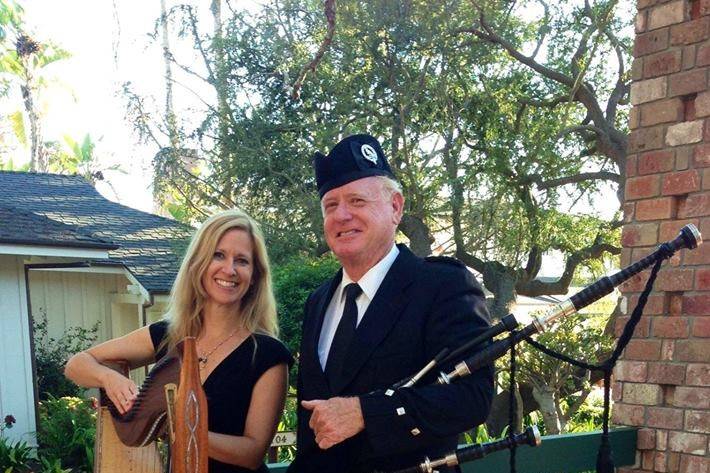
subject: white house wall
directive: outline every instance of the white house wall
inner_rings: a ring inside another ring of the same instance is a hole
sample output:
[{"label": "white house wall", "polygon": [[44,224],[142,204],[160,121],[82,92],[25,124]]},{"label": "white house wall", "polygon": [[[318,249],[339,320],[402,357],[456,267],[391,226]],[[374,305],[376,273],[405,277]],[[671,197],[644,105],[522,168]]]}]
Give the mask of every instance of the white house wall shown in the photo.
[{"label": "white house wall", "polygon": [[124,334],[114,332],[112,325],[110,295],[123,292],[128,281],[124,276],[116,274],[106,274],[48,271],[35,270],[29,271],[31,307],[34,318],[45,312],[48,320],[48,335],[55,338],[61,336],[69,327],[79,327],[90,328],[99,321],[98,342]]},{"label": "white house wall", "polygon": [[36,432],[33,378],[31,360],[27,355],[30,351],[30,340],[24,267],[21,257],[0,255],[0,416],[12,415],[17,419],[17,423],[3,434],[14,440],[25,440],[34,446],[35,442],[32,432]]}]

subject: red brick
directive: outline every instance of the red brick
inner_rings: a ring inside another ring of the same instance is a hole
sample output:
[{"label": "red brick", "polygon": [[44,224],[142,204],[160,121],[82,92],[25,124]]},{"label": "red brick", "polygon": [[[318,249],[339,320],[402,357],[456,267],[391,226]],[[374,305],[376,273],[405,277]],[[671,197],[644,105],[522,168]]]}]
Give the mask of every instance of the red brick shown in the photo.
[{"label": "red brick", "polygon": [[653,197],[659,195],[660,185],[661,180],[659,175],[650,175],[648,176],[636,177],[627,179],[625,187],[625,200],[633,200]]},{"label": "red brick", "polygon": [[[671,151],[662,150],[664,151],[653,151],[639,155],[638,160],[638,174],[643,175],[653,174],[671,171],[674,165],[674,153]],[[708,153],[710,156],[710,145],[708,145]],[[632,177],[628,173],[626,177]]]},{"label": "red brick", "polygon": [[690,386],[710,386],[710,364],[695,363],[691,363],[687,365],[686,378],[686,384]]},{"label": "red brick", "polygon": [[703,170],[703,190],[710,190],[710,168],[707,168]]},{"label": "red brick", "polygon": [[619,360],[614,371],[614,377],[619,381],[627,381],[641,383],[645,382],[647,378],[647,363],[643,362],[623,360]]},{"label": "red brick", "polygon": [[[684,258],[684,264],[693,265],[710,264],[710,245],[706,243],[707,244],[703,244],[692,250],[683,250]],[[710,289],[708,286],[704,286],[703,289]],[[696,283],[696,289],[701,289],[701,287],[698,287]]]},{"label": "red brick", "polygon": [[[674,147],[684,145],[701,142],[704,135],[704,120],[694,120],[692,121],[684,121],[680,123],[672,124],[668,126],[666,133],[665,141],[666,145]],[[690,116],[695,114],[692,106],[693,101],[688,101],[688,107],[686,113],[685,120],[691,120]]]},{"label": "red brick", "polygon": [[649,7],[657,4],[665,0],[638,0],[637,3],[637,8],[638,10],[642,10]]},{"label": "red brick", "polygon": [[664,198],[648,199],[639,201],[636,205],[635,216],[636,220],[643,221],[665,219],[673,218],[676,209],[675,200],[673,197],[662,197]]},{"label": "red brick", "polygon": [[622,396],[623,402],[632,404],[649,405],[655,406],[661,403],[663,399],[661,387],[655,384],[639,383],[630,383],[628,382],[623,384],[623,392]]},{"label": "red brick", "polygon": [[683,121],[683,105],[680,97],[675,98],[663,100],[658,100],[648,103],[644,103],[636,107],[640,110],[641,115],[640,126],[645,127],[655,125],[660,123],[675,122]]},{"label": "red brick", "polygon": [[682,315],[682,306],[683,298],[682,300],[683,292],[677,293],[668,293],[669,297],[669,303],[668,308],[670,316],[678,316]]},{"label": "red brick", "polygon": [[703,315],[710,315],[710,294],[704,293],[703,294],[683,295],[683,313],[686,315],[698,316]]},{"label": "red brick", "polygon": [[[700,338],[706,338],[710,337],[710,317],[694,317],[692,323],[692,330],[691,332],[692,336]],[[710,342],[709,345],[708,349],[710,349]]]},{"label": "red brick", "polygon": [[[650,332],[650,317],[642,316],[634,330],[634,336],[637,338],[645,338],[649,336]],[[615,325],[615,332],[614,332],[617,337],[621,335],[623,331],[626,324],[630,318],[629,316],[618,316]]]},{"label": "red brick", "polygon": [[693,145],[689,146],[679,147],[675,149],[676,158],[675,159],[675,170],[683,170],[687,169],[692,155],[693,149]]},{"label": "red brick", "polygon": [[654,470],[655,456],[656,452],[652,451],[642,451],[641,454],[641,467],[645,470]]},{"label": "red brick", "polygon": [[683,425],[683,410],[679,409],[662,407],[650,407],[647,409],[648,417],[647,427],[655,427],[667,429],[680,429]]},{"label": "red brick", "polygon": [[680,463],[680,473],[707,473],[710,469],[710,458],[706,457],[702,457],[695,455],[682,455]]},{"label": "red brick", "polygon": [[672,195],[685,194],[700,190],[700,176],[697,170],[692,169],[690,170],[677,172],[664,175],[662,185],[662,195]]},{"label": "red brick", "polygon": [[[710,290],[710,268],[700,268],[696,270],[695,277],[695,290]],[[703,245],[701,246],[707,246]]]},{"label": "red brick", "polygon": [[685,412],[685,430],[692,432],[706,433],[710,433],[710,412],[706,411],[696,411],[690,410]]},{"label": "red brick", "polygon": [[641,81],[643,78],[643,58],[634,58],[631,64],[631,75],[632,81]]},{"label": "red brick", "polygon": [[710,14],[710,0],[699,0],[699,4],[698,13],[700,15],[706,15]]},{"label": "red brick", "polygon": [[707,450],[707,441],[705,435],[683,432],[670,432],[668,441],[669,449],[677,452],[690,453],[698,455],[704,455]]},{"label": "red brick", "polygon": [[647,27],[647,20],[646,11],[641,11],[637,13],[635,18],[634,25],[635,33],[637,34],[645,32]]},{"label": "red brick", "polygon": [[688,219],[686,220],[673,220],[675,221],[662,222],[660,226],[659,237],[659,241],[663,242],[672,240],[677,237],[682,227],[688,224],[698,225],[698,219]]},{"label": "red brick", "polygon": [[623,222],[628,224],[634,221],[634,216],[635,204],[632,202],[628,203],[623,204]]},{"label": "red brick", "polygon": [[628,125],[630,130],[637,129],[640,125],[640,108],[637,106],[631,108],[629,112],[629,118]]},{"label": "red brick", "polygon": [[684,291],[692,289],[694,280],[694,273],[692,269],[667,269],[659,271],[655,286],[656,290],[669,291]]},{"label": "red brick", "polygon": [[682,44],[684,45],[696,43],[704,40],[708,38],[709,25],[710,25],[709,18],[705,17],[675,25],[671,27],[670,36],[671,45],[677,45]]},{"label": "red brick", "polygon": [[668,432],[663,430],[657,430],[656,437],[656,449],[661,451],[665,451],[667,448],[667,442]]},{"label": "red brick", "polygon": [[710,166],[710,144],[700,144],[695,147],[693,154],[693,162],[695,167],[705,167]]},{"label": "red brick", "polygon": [[685,95],[706,90],[707,86],[706,69],[697,69],[691,71],[674,74],[669,76],[668,87],[668,96],[671,97],[679,95]]},{"label": "red brick", "polygon": [[710,215],[710,193],[702,193],[700,194],[694,194],[690,195],[679,204],[678,209],[678,218],[684,218]]},{"label": "red brick", "polygon": [[664,130],[662,125],[646,128],[642,128],[634,130],[629,134],[628,145],[628,152],[634,153],[658,149],[664,146]]},{"label": "red brick", "polygon": [[[664,294],[652,294],[648,298],[647,303],[644,309],[644,315],[648,316],[655,315],[659,315],[665,313],[665,298]],[[629,314],[637,304],[638,302],[639,295],[630,295],[627,304],[628,310]]]},{"label": "red brick", "polygon": [[671,317],[673,318],[655,317],[653,321],[652,330],[652,336],[660,338],[687,338],[689,333],[689,326],[688,322],[685,318]]},{"label": "red brick", "polygon": [[628,224],[623,227],[622,230],[621,242],[624,247],[634,247],[655,245],[658,241],[658,223],[643,223],[641,224]]},{"label": "red brick", "polygon": [[635,39],[634,48],[634,56],[638,57],[665,50],[668,46],[669,42],[669,28],[663,28],[646,33],[637,35]]},{"label": "red brick", "polygon": [[681,50],[671,50],[658,53],[644,58],[644,78],[650,78],[677,72],[681,71],[682,58],[682,54]]},{"label": "red brick", "polygon": [[687,70],[695,67],[695,59],[697,54],[696,52],[697,48],[696,45],[690,45],[683,48],[682,57],[682,69]]},{"label": "red brick", "polygon": [[695,97],[694,102],[695,113],[696,117],[705,117],[710,115],[710,92],[706,91],[700,93]]},{"label": "red brick", "polygon": [[710,388],[700,387],[690,387],[680,386],[675,388],[672,401],[672,405],[679,407],[684,407],[696,409],[706,409],[710,408]]},{"label": "red brick", "polygon": [[699,67],[710,65],[710,43],[706,43],[698,46],[696,58],[696,66]]},{"label": "red brick", "polygon": [[677,340],[675,343],[675,349],[673,357],[674,361],[681,361],[701,363],[710,362],[710,351],[708,348],[708,341],[704,339],[687,339],[685,340]]},{"label": "red brick", "polygon": [[622,425],[639,426],[644,425],[644,407],[619,403],[613,405],[612,416],[612,422],[618,425]]},{"label": "red brick", "polygon": [[636,445],[639,450],[654,450],[656,443],[656,431],[652,429],[643,428],[638,430],[637,437],[637,445]]},{"label": "red brick", "polygon": [[647,270],[633,276],[619,286],[619,290],[623,293],[630,292],[639,292],[643,290],[650,274],[650,270]]},{"label": "red brick", "polygon": [[648,13],[647,28],[651,30],[673,24],[683,22],[685,18],[685,4],[683,0],[674,0],[669,2],[664,3],[649,10]]},{"label": "red brick", "polygon": [[673,361],[674,359],[675,341],[672,339],[662,339],[661,350],[661,361]]},{"label": "red brick", "polygon": [[686,371],[686,364],[662,363],[650,363],[648,369],[648,382],[667,385],[681,385],[684,383]]},{"label": "red brick", "polygon": [[656,361],[660,359],[661,345],[661,340],[646,340],[632,339],[627,346],[625,350],[625,359],[628,360],[651,361]]},{"label": "red brick", "polygon": [[623,387],[623,383],[614,381],[612,379],[611,388],[611,400],[614,402],[620,402],[621,400],[621,395]]}]

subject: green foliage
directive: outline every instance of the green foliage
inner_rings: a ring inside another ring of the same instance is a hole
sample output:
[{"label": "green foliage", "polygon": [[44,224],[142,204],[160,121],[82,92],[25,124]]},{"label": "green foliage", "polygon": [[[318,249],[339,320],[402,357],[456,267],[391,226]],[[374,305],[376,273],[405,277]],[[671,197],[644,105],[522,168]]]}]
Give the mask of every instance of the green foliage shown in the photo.
[{"label": "green foliage", "polygon": [[329,254],[320,258],[296,258],[282,265],[275,266],[273,270],[273,281],[282,339],[292,352],[296,353],[299,349],[301,338],[301,325],[303,318],[304,305],[309,294],[327,280],[334,276],[340,265],[335,258]]},{"label": "green foliage", "polygon": [[88,473],[93,471],[96,415],[95,399],[83,399],[75,397],[65,397],[55,398],[51,396],[39,403],[39,428],[37,434],[39,455],[47,460],[47,467],[59,466],[63,465],[79,471]]},{"label": "green foliage", "polygon": [[55,459],[50,460],[44,457],[40,457],[40,462],[41,468],[39,473],[73,473],[71,468],[64,469],[62,466],[61,460]]},{"label": "green foliage", "polygon": [[[296,393],[294,388],[289,388],[289,392],[286,401],[283,414],[277,427],[277,431],[284,432],[295,432],[297,428],[297,400]],[[291,462],[294,460],[296,453],[296,448],[294,444],[293,446],[281,447],[279,449],[277,462]]]},{"label": "green foliage", "polygon": [[33,329],[36,367],[39,396],[40,400],[44,400],[50,397],[79,396],[83,394],[84,390],[67,379],[63,373],[65,364],[70,356],[88,348],[96,341],[99,323],[98,322],[88,329],[81,327],[70,327],[57,338],[49,336],[47,315],[45,311],[41,310],[33,319]]},{"label": "green foliage", "polygon": [[4,437],[0,436],[0,471],[7,473],[22,473],[31,471],[30,462],[36,458],[33,451],[32,447],[28,446],[25,442],[19,441],[15,443],[11,443]]},{"label": "green foliage", "polygon": [[[571,432],[585,432],[597,430],[601,430],[603,422],[603,391],[597,390],[587,397],[584,402],[569,420],[566,431]],[[572,397],[568,401],[576,401]]]}]

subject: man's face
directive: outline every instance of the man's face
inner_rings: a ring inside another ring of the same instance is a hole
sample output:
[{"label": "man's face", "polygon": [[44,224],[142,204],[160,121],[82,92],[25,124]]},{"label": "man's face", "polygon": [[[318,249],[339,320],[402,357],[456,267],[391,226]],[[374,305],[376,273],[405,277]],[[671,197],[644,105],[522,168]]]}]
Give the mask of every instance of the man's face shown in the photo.
[{"label": "man's face", "polygon": [[390,193],[385,190],[382,180],[376,177],[366,177],[328,191],[323,197],[321,203],[324,219],[324,226],[326,241],[331,249],[346,269],[351,266],[367,270],[379,261],[390,249],[394,241],[394,236],[402,215],[404,199],[400,193]]}]

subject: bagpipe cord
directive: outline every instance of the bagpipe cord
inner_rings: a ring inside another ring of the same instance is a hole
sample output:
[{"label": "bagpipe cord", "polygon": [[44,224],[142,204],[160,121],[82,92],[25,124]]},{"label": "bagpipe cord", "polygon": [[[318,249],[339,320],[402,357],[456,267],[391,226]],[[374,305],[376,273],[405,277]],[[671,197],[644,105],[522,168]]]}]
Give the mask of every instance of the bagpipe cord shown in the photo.
[{"label": "bagpipe cord", "polygon": [[[632,337],[635,329],[641,317],[659,270],[664,259],[669,258],[674,252],[666,242],[659,247],[659,257],[652,269],[648,280],[643,291],[639,297],[637,304],[625,326],[613,352],[608,359],[598,364],[591,364],[577,360],[549,348],[527,336],[525,340],[534,347],[545,354],[583,369],[594,371],[602,371],[604,379],[604,394],[603,425],[600,446],[598,452],[596,469],[597,473],[614,473],[614,467],[611,446],[609,440],[610,394],[611,384],[611,375],[618,359]],[[515,416],[514,409],[515,405],[514,392],[515,369],[516,369],[514,345],[511,343],[510,382],[510,391],[509,408],[511,412],[509,416],[509,436],[513,435],[515,423]],[[515,473],[515,447],[511,451],[510,472]]]}]

